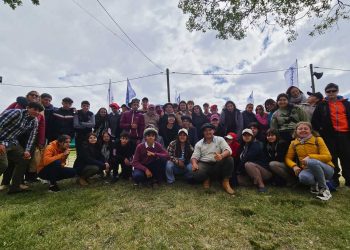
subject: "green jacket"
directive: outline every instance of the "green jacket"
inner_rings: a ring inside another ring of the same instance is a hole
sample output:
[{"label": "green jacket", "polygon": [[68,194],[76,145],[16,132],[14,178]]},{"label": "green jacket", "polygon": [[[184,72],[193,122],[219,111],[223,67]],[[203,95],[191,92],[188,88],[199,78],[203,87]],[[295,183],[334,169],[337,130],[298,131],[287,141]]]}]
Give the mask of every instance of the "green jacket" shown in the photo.
[{"label": "green jacket", "polygon": [[279,131],[279,132],[284,131],[282,132],[288,131],[292,131],[296,128],[295,127],[298,122],[305,121],[309,122],[309,120],[308,116],[304,110],[297,106],[294,106],[287,109],[279,109],[275,111],[272,117],[271,126],[271,128],[273,128]]}]

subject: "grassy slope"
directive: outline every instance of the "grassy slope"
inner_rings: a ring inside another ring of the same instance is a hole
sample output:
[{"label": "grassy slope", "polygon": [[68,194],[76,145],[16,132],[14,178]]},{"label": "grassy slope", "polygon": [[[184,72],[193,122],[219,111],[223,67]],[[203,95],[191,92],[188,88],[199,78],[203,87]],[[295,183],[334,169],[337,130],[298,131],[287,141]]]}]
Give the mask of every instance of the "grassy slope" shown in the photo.
[{"label": "grassy slope", "polygon": [[[162,186],[158,189],[142,188],[135,187],[129,182],[122,182],[112,185],[99,180],[87,188],[80,188],[71,179],[60,183],[63,192],[55,194],[47,192],[47,187],[40,184],[33,185],[34,192],[12,196],[0,192],[0,248],[15,249],[83,249],[87,248],[94,249],[133,249],[137,248],[150,249],[200,249],[204,248],[221,249],[341,249],[350,248],[350,190],[340,189],[329,202],[318,201],[304,189],[270,188],[268,195],[258,195],[254,188],[239,188],[234,198],[224,193],[217,182],[209,193],[204,191],[201,186],[190,186],[181,182],[171,186]],[[72,165],[75,156],[73,152],[68,163]]]}]

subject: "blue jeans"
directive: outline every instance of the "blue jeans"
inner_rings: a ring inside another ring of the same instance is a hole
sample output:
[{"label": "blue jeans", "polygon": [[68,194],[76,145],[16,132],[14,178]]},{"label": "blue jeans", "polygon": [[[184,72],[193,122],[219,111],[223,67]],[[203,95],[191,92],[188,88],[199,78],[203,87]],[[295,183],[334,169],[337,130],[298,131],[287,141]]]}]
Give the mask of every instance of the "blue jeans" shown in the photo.
[{"label": "blue jeans", "polygon": [[190,163],[184,166],[186,167],[182,168],[181,168],[171,161],[167,161],[166,168],[166,174],[167,182],[170,184],[175,182],[175,175],[183,175],[187,178],[185,179],[190,179],[192,176],[192,164]]},{"label": "blue jeans", "polygon": [[76,176],[76,170],[72,168],[66,167],[62,167],[61,165],[61,161],[57,160],[43,168],[38,174],[38,176],[42,179],[50,181],[50,185],[54,185],[58,184],[56,182],[60,180],[65,179],[72,178]]},{"label": "blue jeans", "polygon": [[328,189],[327,185],[326,184],[326,180],[327,180],[331,179],[334,173],[334,168],[328,165],[327,164],[315,159],[309,159],[307,162],[307,167],[301,171],[298,177],[300,182],[304,184],[309,185],[311,186],[316,184],[317,183],[319,188],[322,189]]}]

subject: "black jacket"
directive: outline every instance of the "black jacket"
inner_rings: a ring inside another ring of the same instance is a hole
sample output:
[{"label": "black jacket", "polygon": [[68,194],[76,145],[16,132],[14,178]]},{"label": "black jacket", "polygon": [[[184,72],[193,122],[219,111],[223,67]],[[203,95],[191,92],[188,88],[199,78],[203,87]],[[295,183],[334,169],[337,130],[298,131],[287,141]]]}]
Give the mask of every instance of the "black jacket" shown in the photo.
[{"label": "black jacket", "polygon": [[113,112],[108,115],[109,125],[111,132],[111,136],[114,138],[119,138],[120,136],[121,131],[120,126],[120,121],[121,115],[118,113],[113,113]]},{"label": "black jacket", "polygon": [[244,111],[242,112],[243,122],[243,126],[244,128],[248,128],[249,124],[253,122],[258,122],[254,113],[246,112],[248,111]]},{"label": "black jacket", "polygon": [[74,117],[74,110],[75,109],[71,108],[68,110],[62,109],[64,108],[60,108],[54,111],[53,110],[52,116],[50,120],[49,127],[53,129],[51,141],[57,139],[59,135],[65,134],[71,136],[71,138],[74,138],[74,133],[75,133],[73,121]]},{"label": "black jacket", "polygon": [[105,162],[103,157],[101,153],[99,145],[95,144],[91,144],[85,143],[80,151],[80,152],[77,158],[74,163],[73,168],[75,168],[76,169],[78,174],[81,174],[81,171],[88,165],[94,165],[98,166],[101,170],[105,169]]},{"label": "black jacket", "polygon": [[266,143],[265,148],[264,146],[264,151],[268,161],[269,162],[273,161],[284,162],[285,157],[289,147],[289,144],[281,141],[282,142],[278,142],[275,144]]},{"label": "black jacket", "polygon": [[[313,129],[319,132],[322,137],[327,137],[334,136],[335,131],[332,122],[330,114],[330,110],[328,100],[323,100],[323,101],[319,103],[316,107],[312,117],[312,123]],[[350,126],[350,104],[348,100],[346,99],[342,99],[342,102],[345,108],[346,112],[346,114],[349,126]]]},{"label": "black jacket", "polygon": [[247,146],[246,151],[245,148],[245,144],[242,144],[240,148],[240,163],[239,168],[240,170],[244,170],[244,164],[247,162],[252,162],[259,165],[263,167],[267,167],[268,165],[267,159],[262,147],[258,141],[254,141],[250,143]]}]

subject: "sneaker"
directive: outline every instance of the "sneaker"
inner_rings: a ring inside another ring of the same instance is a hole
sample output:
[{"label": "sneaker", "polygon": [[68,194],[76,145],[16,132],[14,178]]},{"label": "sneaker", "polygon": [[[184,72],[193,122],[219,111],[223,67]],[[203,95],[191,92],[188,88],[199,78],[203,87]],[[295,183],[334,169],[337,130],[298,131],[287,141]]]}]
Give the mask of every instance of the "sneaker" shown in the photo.
[{"label": "sneaker", "polygon": [[49,192],[59,192],[60,190],[58,186],[59,185],[51,185],[49,188]]},{"label": "sneaker", "polygon": [[312,185],[310,188],[310,192],[313,194],[319,194],[320,192],[319,187],[318,189],[318,184],[314,184],[316,185]]},{"label": "sneaker", "polygon": [[328,189],[324,189],[323,191],[322,189],[316,197],[324,201],[325,201],[329,200],[332,196],[329,190]]},{"label": "sneaker", "polygon": [[257,192],[260,193],[267,193],[268,191],[269,190],[265,187],[262,187],[258,188]]},{"label": "sneaker", "polygon": [[7,185],[1,185],[0,187],[0,191],[3,191],[8,189],[10,187]]}]

